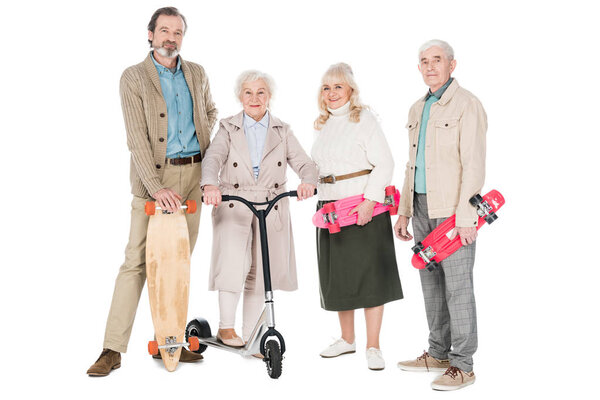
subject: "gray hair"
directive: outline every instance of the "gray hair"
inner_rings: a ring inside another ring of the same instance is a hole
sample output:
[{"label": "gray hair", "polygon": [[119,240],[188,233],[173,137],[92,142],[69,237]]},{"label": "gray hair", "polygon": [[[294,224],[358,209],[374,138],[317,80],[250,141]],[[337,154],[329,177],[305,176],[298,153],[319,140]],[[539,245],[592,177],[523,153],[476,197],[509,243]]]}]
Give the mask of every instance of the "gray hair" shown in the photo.
[{"label": "gray hair", "polygon": [[432,47],[437,46],[441,48],[444,52],[445,56],[446,56],[450,62],[454,59],[454,51],[452,47],[446,42],[438,39],[434,39],[428,41],[422,45],[419,49],[418,55],[419,61],[422,53]]},{"label": "gray hair", "polygon": [[259,80],[263,80],[267,87],[270,97],[273,97],[274,92],[275,88],[275,82],[271,76],[263,72],[256,70],[246,70],[240,74],[236,81],[235,92],[236,97],[239,99],[241,98],[242,90],[244,83],[249,82],[253,82]]}]

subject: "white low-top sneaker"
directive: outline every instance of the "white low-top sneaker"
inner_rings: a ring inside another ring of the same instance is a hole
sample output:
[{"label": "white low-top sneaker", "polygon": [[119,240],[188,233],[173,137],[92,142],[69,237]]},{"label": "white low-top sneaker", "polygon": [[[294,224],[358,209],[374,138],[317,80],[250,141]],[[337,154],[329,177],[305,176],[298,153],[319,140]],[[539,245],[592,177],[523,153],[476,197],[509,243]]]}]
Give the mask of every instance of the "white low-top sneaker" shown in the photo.
[{"label": "white low-top sneaker", "polygon": [[344,339],[340,338],[321,352],[320,356],[324,358],[331,358],[339,356],[344,354],[355,353],[356,349],[356,343],[348,344]]},{"label": "white low-top sneaker", "polygon": [[366,356],[368,364],[368,368],[372,370],[383,370],[385,367],[385,362],[382,356],[382,352],[376,348],[372,347],[366,350]]}]

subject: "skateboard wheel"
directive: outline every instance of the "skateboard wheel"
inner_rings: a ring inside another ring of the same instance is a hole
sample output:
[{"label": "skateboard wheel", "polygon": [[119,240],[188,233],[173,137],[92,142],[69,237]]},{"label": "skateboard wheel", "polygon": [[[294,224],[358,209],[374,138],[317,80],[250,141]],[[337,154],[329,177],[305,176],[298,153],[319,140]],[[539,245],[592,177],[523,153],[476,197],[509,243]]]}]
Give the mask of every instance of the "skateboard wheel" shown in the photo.
[{"label": "skateboard wheel", "polygon": [[469,203],[473,206],[475,207],[484,200],[482,198],[479,194],[477,194],[475,195],[469,199]]},{"label": "skateboard wheel", "polygon": [[335,212],[335,205],[332,201],[331,203],[327,203],[323,205],[323,211],[324,213],[328,213]]},{"label": "skateboard wheel", "polygon": [[397,215],[398,210],[398,206],[391,207],[390,205],[389,209],[390,215]]},{"label": "skateboard wheel", "polygon": [[339,223],[336,222],[336,223],[329,225],[328,229],[330,234],[337,233],[341,231],[341,229]]},{"label": "skateboard wheel", "polygon": [[198,337],[194,336],[192,336],[188,338],[189,346],[190,351],[195,351],[199,350],[199,341]]},{"label": "skateboard wheel", "polygon": [[421,242],[419,242],[414,246],[412,248],[412,252],[413,250],[414,254],[419,254],[423,249],[424,248]]},{"label": "skateboard wheel", "polygon": [[498,217],[495,213],[491,212],[493,213],[489,213],[491,214],[485,217],[485,221],[489,224],[493,223]]},{"label": "skateboard wheel", "polygon": [[439,268],[439,263],[436,262],[436,261],[432,261],[426,265],[426,269],[431,272]]},{"label": "skateboard wheel", "polygon": [[149,215],[154,215],[156,210],[155,202],[151,201],[147,201],[145,204],[145,211],[146,215],[151,216]]},{"label": "skateboard wheel", "polygon": [[385,196],[393,196],[395,194],[396,190],[395,186],[387,186],[385,189]]},{"label": "skateboard wheel", "polygon": [[156,341],[149,341],[148,344],[148,351],[150,355],[156,355],[159,353],[158,342]]},{"label": "skateboard wheel", "polygon": [[191,214],[195,213],[197,209],[197,204],[195,200],[187,200],[185,203],[187,207],[187,209],[186,213]]}]

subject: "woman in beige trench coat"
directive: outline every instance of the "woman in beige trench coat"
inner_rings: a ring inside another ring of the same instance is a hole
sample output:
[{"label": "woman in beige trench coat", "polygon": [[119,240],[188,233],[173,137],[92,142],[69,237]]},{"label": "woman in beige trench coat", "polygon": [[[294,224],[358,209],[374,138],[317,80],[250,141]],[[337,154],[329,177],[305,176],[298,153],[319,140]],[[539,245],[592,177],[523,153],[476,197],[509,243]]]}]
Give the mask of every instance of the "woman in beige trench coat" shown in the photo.
[{"label": "woman in beige trench coat", "polygon": [[[215,206],[212,211],[213,227],[213,242],[209,289],[219,291],[220,322],[217,338],[227,345],[242,346],[249,337],[260,315],[264,300],[264,291],[258,222],[252,213],[245,205],[235,202],[221,203],[221,194],[240,196],[250,201],[265,202],[286,191],[286,171],[288,163],[302,180],[297,190],[299,200],[311,197],[315,191],[318,175],[316,165],[304,151],[289,126],[271,114],[268,109],[273,87],[272,79],[266,74],[256,71],[246,71],[239,76],[236,91],[244,111],[220,121],[220,127],[202,160],[202,176],[201,185],[204,191],[204,202]],[[267,234],[269,242],[269,254],[273,289],[292,291],[297,289],[296,267],[288,197],[278,202],[267,218]],[[242,291],[244,292],[243,339],[237,336],[234,328],[236,308]]]}]

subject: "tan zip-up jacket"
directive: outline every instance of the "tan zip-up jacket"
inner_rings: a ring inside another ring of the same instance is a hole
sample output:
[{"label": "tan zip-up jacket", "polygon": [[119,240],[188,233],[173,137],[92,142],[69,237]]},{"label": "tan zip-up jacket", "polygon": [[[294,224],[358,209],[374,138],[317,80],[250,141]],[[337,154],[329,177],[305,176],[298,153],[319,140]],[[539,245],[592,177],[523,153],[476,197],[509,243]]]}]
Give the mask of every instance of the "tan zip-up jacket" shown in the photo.
[{"label": "tan zip-up jacket", "polygon": [[[472,227],[477,225],[477,216],[475,208],[469,204],[469,198],[481,191],[485,176],[485,165],[487,118],[485,111],[481,103],[473,94],[459,86],[455,78],[439,100],[432,104],[426,132],[425,155],[426,170],[427,202],[429,218],[446,218],[456,213],[456,227]],[[407,126],[409,137],[409,161],[406,166],[405,177],[398,214],[411,217],[413,212],[414,180],[417,151],[421,119],[425,101],[424,96],[410,108]]]},{"label": "tan zip-up jacket", "polygon": [[[129,67],[123,72],[120,83],[120,94],[127,136],[127,144],[131,154],[130,178],[132,194],[147,198],[163,188],[161,180],[164,172],[167,143],[168,121],[167,108],[163,96],[158,73],[149,53],[142,63]],[[193,118],[202,156],[209,145],[211,132],[217,119],[217,110],[211,96],[207,77],[202,66],[180,58],[183,73],[192,97],[193,107]]]}]

